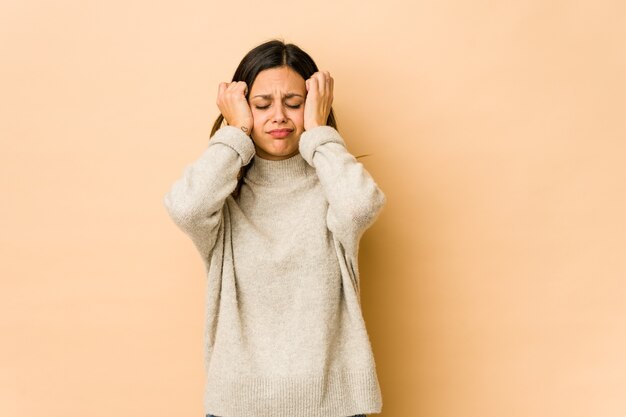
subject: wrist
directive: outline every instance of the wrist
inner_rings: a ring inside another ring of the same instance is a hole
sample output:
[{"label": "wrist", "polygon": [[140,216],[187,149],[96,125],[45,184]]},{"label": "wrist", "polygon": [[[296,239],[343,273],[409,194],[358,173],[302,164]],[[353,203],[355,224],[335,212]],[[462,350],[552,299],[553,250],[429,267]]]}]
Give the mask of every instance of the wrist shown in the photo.
[{"label": "wrist", "polygon": [[251,134],[251,128],[250,126],[244,123],[234,123],[230,124],[229,122],[224,119],[225,124],[228,126],[230,126],[235,127],[239,129],[243,132],[248,136],[252,135]]},{"label": "wrist", "polygon": [[305,125],[305,131],[311,130],[317,127],[322,126],[322,124],[318,123],[311,123],[313,124],[309,124]]}]

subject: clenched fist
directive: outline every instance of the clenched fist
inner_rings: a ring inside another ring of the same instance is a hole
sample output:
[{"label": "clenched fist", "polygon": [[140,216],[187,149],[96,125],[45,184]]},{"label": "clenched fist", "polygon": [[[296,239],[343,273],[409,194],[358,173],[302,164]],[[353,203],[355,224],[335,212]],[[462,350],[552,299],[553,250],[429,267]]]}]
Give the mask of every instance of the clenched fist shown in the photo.
[{"label": "clenched fist", "polygon": [[333,99],[333,79],[328,71],[318,71],[311,76],[305,83],[308,92],[305,103],[304,116],[304,129],[309,130],[318,126],[325,125],[329,116]]},{"label": "clenched fist", "polygon": [[244,81],[237,81],[229,83],[223,82],[219,84],[218,90],[217,105],[227,124],[233,126],[238,127],[249,136],[253,127],[253,118],[252,113],[245,96],[248,88]]}]

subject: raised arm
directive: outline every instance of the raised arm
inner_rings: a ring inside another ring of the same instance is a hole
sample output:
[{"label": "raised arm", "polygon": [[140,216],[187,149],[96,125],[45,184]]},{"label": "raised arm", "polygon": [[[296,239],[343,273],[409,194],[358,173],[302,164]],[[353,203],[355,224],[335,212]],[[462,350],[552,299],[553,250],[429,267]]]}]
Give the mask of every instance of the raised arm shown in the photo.
[{"label": "raised arm", "polygon": [[385,197],[365,168],[347,150],[344,142],[337,130],[326,124],[330,114],[333,98],[334,80],[328,71],[318,71],[305,81],[307,92],[304,114],[304,131],[301,135],[299,145],[300,153],[307,162],[315,168],[329,205],[327,220],[327,226],[343,246],[354,254],[358,249],[359,240],[363,232],[373,223],[386,201]]},{"label": "raised arm", "polygon": [[358,247],[358,241],[363,233],[375,220],[385,203],[386,199],[383,193],[361,163],[347,151],[345,144],[338,131],[330,126],[319,126],[302,133],[300,140],[300,153],[307,162],[315,168],[329,205],[329,209],[327,217],[327,225],[329,229],[338,239],[346,249],[355,251]]},{"label": "raised arm", "polygon": [[228,196],[232,194],[237,184],[237,176],[241,168],[248,163],[254,155],[255,149],[252,140],[239,128],[232,126],[224,126],[218,130],[209,142],[208,146],[202,155],[194,162],[186,167],[182,177],[175,182],[168,193],[164,197],[163,202],[171,218],[185,233],[189,235],[203,258],[207,259],[214,245],[218,230],[222,217],[221,210]]},{"label": "raised arm", "polygon": [[253,117],[245,96],[248,87],[245,82],[238,81],[229,83],[223,82],[219,84],[216,103],[227,125],[220,128],[212,137],[207,148],[198,160],[187,166],[182,177],[176,182],[165,196],[163,202],[174,222],[186,233],[190,236],[204,260],[208,261],[209,255],[214,245],[222,218],[221,210],[226,200],[236,188],[238,174],[243,166],[248,164],[256,152],[254,145],[248,134],[253,127]]}]

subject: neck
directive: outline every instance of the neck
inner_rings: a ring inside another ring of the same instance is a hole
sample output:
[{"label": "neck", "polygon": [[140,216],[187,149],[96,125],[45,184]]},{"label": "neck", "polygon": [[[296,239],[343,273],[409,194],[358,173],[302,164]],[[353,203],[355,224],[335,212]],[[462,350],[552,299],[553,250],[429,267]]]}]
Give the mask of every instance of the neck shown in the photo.
[{"label": "neck", "polygon": [[270,185],[287,184],[310,176],[315,173],[314,168],[309,165],[298,152],[297,154],[286,159],[278,160],[272,160],[264,159],[257,155],[255,155],[245,177],[253,183]]}]

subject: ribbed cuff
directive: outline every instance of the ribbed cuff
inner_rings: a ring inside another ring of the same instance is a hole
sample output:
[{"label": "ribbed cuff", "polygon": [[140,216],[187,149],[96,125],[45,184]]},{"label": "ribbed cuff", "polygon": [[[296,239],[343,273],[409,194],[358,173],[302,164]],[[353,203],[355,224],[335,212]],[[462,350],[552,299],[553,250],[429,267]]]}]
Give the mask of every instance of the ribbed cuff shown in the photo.
[{"label": "ribbed cuff", "polygon": [[237,152],[240,156],[244,165],[248,164],[255,154],[255,149],[254,144],[251,138],[238,128],[233,126],[223,126],[218,130],[210,140],[208,146],[212,146],[216,144],[222,144],[228,146]]},{"label": "ribbed cuff", "polygon": [[299,150],[302,156],[309,165],[313,166],[313,156],[317,148],[322,145],[329,142],[338,143],[345,147],[345,142],[339,134],[337,130],[331,126],[323,125],[325,126],[318,126],[301,134],[299,145]]}]

